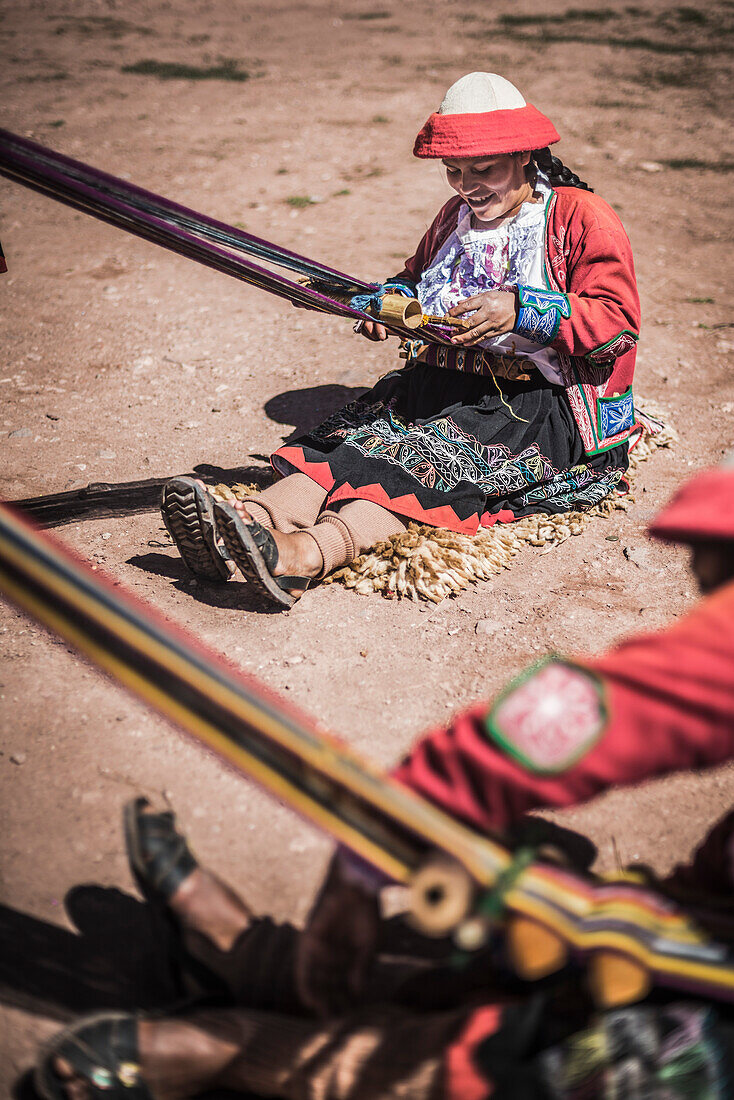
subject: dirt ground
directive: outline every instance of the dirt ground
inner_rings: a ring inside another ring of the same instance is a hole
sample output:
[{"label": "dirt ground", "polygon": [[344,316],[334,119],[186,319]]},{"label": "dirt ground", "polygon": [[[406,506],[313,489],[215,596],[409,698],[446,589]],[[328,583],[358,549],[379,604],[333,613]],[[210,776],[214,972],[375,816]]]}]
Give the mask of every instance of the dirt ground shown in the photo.
[{"label": "dirt ground", "polygon": [[[477,697],[490,695],[531,660],[548,651],[596,653],[632,631],[655,629],[691,607],[696,591],[684,551],[652,543],[644,524],[684,477],[718,459],[734,442],[733,329],[728,305],[732,271],[730,104],[731,2],[684,8],[647,0],[638,6],[546,0],[540,16],[527,0],[404,3],[291,2],[0,0],[3,126],[285,246],[363,277],[378,279],[398,269],[449,192],[438,166],[411,158],[413,136],[453,80],[474,69],[502,72],[554,120],[563,137],[558,153],[614,205],[632,239],[644,309],[636,392],[666,410],[681,435],[675,450],[655,454],[636,477],[635,506],[546,554],[528,550],[507,573],[435,608],[354,595],[337,585],[310,592],[289,614],[257,614],[236,582],[221,590],[198,585],[186,575],[155,513],[68,523],[56,530],[66,543],[386,766],[421,732]],[[15,500],[87,485],[164,477],[200,466],[207,472],[264,470],[267,455],[296,428],[315,422],[394,365],[396,345],[375,346],[353,335],[349,322],[294,310],[271,297],[4,181],[0,183],[0,231],[10,271],[0,281],[0,496]],[[78,1010],[135,1000],[130,915],[139,914],[120,839],[120,807],[137,792],[172,800],[199,853],[244,892],[255,908],[302,920],[330,847],[325,840],[76,658],[64,645],[5,606],[0,611],[0,837],[0,1091],[4,1096],[33,1059],[37,1041]],[[668,868],[734,800],[734,770],[728,767],[612,793],[561,818],[598,842],[602,867],[637,860]]]}]

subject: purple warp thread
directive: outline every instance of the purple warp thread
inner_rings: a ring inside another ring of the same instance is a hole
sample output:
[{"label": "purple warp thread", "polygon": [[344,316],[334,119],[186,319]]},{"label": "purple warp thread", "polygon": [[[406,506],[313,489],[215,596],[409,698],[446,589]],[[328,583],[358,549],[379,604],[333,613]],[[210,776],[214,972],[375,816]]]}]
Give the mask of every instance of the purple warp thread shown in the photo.
[{"label": "purple warp thread", "polygon": [[[268,259],[278,266],[290,268],[349,294],[374,292],[374,284],[364,282],[173,202],[119,178],[60,154],[0,128],[0,174],[23,185],[202,264],[245,281],[307,308],[358,319],[372,319],[368,314],[307,286],[301,285],[243,258],[241,252],[250,252]],[[432,326],[420,335],[443,343],[442,334]],[[216,233],[225,236],[236,252],[212,241]],[[389,326],[390,331],[402,336],[411,334],[400,326]],[[189,227],[174,223],[184,220]]]}]

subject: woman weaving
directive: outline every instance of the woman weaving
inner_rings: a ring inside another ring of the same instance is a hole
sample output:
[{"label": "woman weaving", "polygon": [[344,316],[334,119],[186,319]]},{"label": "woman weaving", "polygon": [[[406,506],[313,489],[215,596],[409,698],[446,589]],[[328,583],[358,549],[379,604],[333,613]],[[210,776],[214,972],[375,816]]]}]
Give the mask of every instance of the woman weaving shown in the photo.
[{"label": "woman weaving", "polygon": [[[618,486],[628,465],[628,438],[635,428],[632,382],[640,315],[630,243],[615,212],[548,151],[559,138],[554,126],[506,80],[494,74],[471,73],[454,84],[416,138],[414,154],[441,160],[455,195],[442,207],[410,260],[395,279],[418,297],[425,313],[453,317],[469,324],[456,329],[449,346],[411,342],[406,366],[385,376],[364,396],[333,415],[311,432],[280,448],[270,460],[282,479],[260,494],[233,505],[213,501],[200,483],[179,477],[166,486],[162,505],[165,522],[189,569],[209,579],[228,579],[236,566],[275,606],[290,607],[310,583],[352,560],[375,543],[402,532],[410,520],[472,534],[480,528],[537,512],[556,513],[597,504]],[[379,322],[365,322],[361,332],[374,341],[388,338]]]}]

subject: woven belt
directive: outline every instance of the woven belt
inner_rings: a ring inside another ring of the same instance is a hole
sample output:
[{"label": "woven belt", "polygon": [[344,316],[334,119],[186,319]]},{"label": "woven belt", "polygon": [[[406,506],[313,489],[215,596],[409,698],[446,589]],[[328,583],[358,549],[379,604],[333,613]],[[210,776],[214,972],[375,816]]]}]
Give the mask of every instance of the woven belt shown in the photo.
[{"label": "woven belt", "polygon": [[480,348],[469,348],[463,349],[438,345],[424,345],[416,355],[408,353],[405,357],[429,365],[475,375],[492,375],[496,377],[518,382],[529,382],[533,380],[537,370],[532,361],[513,356],[505,356],[497,355]]}]

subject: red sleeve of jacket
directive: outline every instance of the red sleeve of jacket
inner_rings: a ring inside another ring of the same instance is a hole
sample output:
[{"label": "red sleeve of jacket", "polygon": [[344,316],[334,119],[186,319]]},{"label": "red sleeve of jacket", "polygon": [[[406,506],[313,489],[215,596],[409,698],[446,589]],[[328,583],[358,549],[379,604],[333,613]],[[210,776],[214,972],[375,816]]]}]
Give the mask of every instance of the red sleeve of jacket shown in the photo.
[{"label": "red sleeve of jacket", "polygon": [[0,273],[4,273],[7,272],[7,267],[4,256],[1,241],[0,244]]},{"label": "red sleeve of jacket", "polygon": [[455,196],[442,207],[421,240],[413,256],[407,260],[403,270],[393,277],[397,279],[404,278],[416,283],[420,280],[422,273],[455,227],[461,200]]},{"label": "red sleeve of jacket", "polygon": [[447,727],[425,736],[392,775],[459,819],[482,829],[498,829],[534,807],[561,807],[581,802],[609,787],[634,783],[670,771],[716,764],[734,756],[734,584],[730,584],[700,603],[693,611],[666,630],[626,641],[601,658],[583,662],[583,668],[600,677],[609,717],[599,739],[585,755],[561,774],[545,775],[530,771],[507,753],[488,732],[485,721],[492,705],[481,703],[461,714]]},{"label": "red sleeve of jacket", "polygon": [[557,276],[565,272],[565,290],[570,306],[570,318],[561,320],[557,332],[549,346],[558,351],[577,357],[583,357],[609,344],[625,331],[636,339],[639,334],[641,318],[631,245],[619,218],[609,205],[597,195],[576,190],[573,197],[559,191],[549,236],[548,248]]}]

